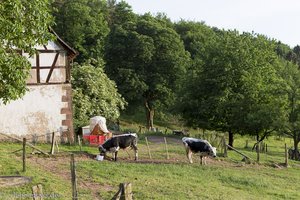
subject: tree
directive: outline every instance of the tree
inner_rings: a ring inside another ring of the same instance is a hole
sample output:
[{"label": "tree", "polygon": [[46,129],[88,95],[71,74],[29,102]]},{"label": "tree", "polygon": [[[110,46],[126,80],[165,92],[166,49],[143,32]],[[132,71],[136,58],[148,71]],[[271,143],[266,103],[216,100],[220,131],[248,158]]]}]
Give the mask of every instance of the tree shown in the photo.
[{"label": "tree", "polygon": [[31,66],[25,57],[22,57],[19,52],[22,50],[33,55],[35,45],[41,45],[46,43],[52,37],[48,30],[49,26],[52,25],[52,17],[49,11],[49,0],[34,1],[36,2],[19,0],[6,0],[0,2],[0,31],[1,29],[0,38],[0,99],[5,104],[20,97],[26,93],[26,80],[29,75],[29,71]]},{"label": "tree", "polygon": [[180,35],[184,43],[185,49],[190,53],[191,57],[191,61],[186,74],[184,86],[180,92],[177,108],[178,112],[182,114],[185,122],[189,126],[196,128],[210,129],[212,128],[206,120],[200,119],[198,115],[200,109],[202,113],[206,111],[202,106],[198,104],[199,95],[198,91],[201,86],[197,84],[199,76],[203,71],[205,63],[209,63],[214,51],[217,49],[217,36],[213,29],[209,27],[203,22],[185,21],[181,20],[181,21],[175,24],[175,28],[176,32]]},{"label": "tree", "polygon": [[110,29],[112,29],[117,26],[120,25],[121,25],[124,27],[128,25],[130,26],[132,24],[127,22],[133,22],[136,20],[136,16],[135,12],[134,14],[130,5],[124,1],[121,1],[117,3],[116,0],[108,0],[107,3],[107,9],[105,13],[106,13],[106,19],[109,25]]},{"label": "tree", "polygon": [[85,60],[93,58],[99,62],[103,61],[104,45],[105,39],[109,31],[108,25],[106,21],[105,15],[106,7],[106,1],[98,0],[56,0],[53,4],[54,9],[53,14],[55,18],[56,25],[54,27],[55,31],[68,43],[78,51],[79,51],[79,56],[77,56],[76,61],[80,63],[85,62]]},{"label": "tree", "polygon": [[279,87],[282,82],[277,73],[276,66],[278,66],[277,57],[274,51],[273,43],[263,37],[246,33],[240,34],[235,31],[223,31],[217,33],[218,37],[217,41],[214,45],[207,49],[207,55],[202,59],[204,62],[202,70],[198,70],[189,80],[183,102],[182,108],[184,117],[189,123],[215,130],[225,131],[229,133],[229,145],[233,146],[233,134],[238,133],[255,134],[259,142],[275,129],[276,122],[284,117],[284,102],[277,93]]},{"label": "tree", "polygon": [[87,62],[81,65],[74,63],[72,74],[73,98],[73,113],[75,130],[89,123],[89,119],[94,116],[99,115],[105,116],[108,119],[113,120],[118,118],[120,114],[120,110],[124,109],[126,105],[126,101],[121,96],[118,92],[116,85],[113,81],[108,78],[104,72],[103,68],[100,66],[93,67],[90,63]]},{"label": "tree", "polygon": [[179,36],[169,24],[162,18],[156,18],[148,14],[138,17],[137,21],[130,21],[125,24],[118,25],[110,32],[106,50],[106,59],[107,63],[106,70],[109,76],[114,80],[120,88],[120,92],[130,104],[137,102],[142,102],[146,111],[147,127],[152,129],[155,109],[161,109],[170,107],[176,101],[177,91],[180,87],[189,61],[189,55],[185,50],[182,42]]},{"label": "tree", "polygon": [[214,44],[216,40],[216,34],[212,28],[208,26],[203,22],[199,23],[201,22],[187,21],[182,20],[175,24],[175,28],[176,32],[180,35],[182,40],[183,40],[185,48],[191,55],[192,60],[197,63],[193,65],[196,70],[202,67],[202,66],[204,62],[203,61],[208,54],[207,52],[206,52],[208,48],[211,48]]},{"label": "tree", "polygon": [[283,67],[282,70],[282,77],[285,79],[286,83],[286,89],[285,91],[288,97],[288,103],[287,112],[288,114],[284,122],[284,125],[282,129],[283,133],[293,138],[294,144],[294,153],[292,157],[296,160],[300,160],[299,150],[300,134],[300,128],[299,130],[300,122],[300,72],[297,65],[296,65],[286,61],[282,62]]}]

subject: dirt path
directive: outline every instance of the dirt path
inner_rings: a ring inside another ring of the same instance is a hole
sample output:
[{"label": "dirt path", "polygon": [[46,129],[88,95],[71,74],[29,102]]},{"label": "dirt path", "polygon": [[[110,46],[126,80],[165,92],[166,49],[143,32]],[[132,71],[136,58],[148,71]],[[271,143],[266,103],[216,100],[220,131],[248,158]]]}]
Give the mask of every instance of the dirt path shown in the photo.
[{"label": "dirt path", "polygon": [[[27,159],[31,164],[32,165],[49,172],[55,176],[59,179],[62,179],[70,182],[70,186],[71,184],[71,176],[70,172],[69,161],[70,159],[68,155],[57,155],[59,156],[50,157],[50,158],[34,156],[30,157]],[[109,186],[104,186],[99,184],[95,182],[91,179],[90,180],[77,177],[77,182],[79,190],[82,189],[90,191],[93,197],[93,199],[97,200],[101,200],[101,197],[99,191],[110,191],[115,188],[113,188]],[[90,160],[94,158],[94,156],[90,154],[77,154],[75,158],[77,163],[78,162],[83,161]]]}]

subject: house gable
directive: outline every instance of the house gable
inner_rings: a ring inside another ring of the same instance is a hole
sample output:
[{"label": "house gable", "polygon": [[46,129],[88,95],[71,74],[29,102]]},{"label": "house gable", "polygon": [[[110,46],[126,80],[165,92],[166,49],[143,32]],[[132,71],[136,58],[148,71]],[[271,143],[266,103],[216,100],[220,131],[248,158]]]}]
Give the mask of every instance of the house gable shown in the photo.
[{"label": "house gable", "polygon": [[30,73],[30,77],[27,80],[27,84],[28,92],[20,99],[11,102],[7,105],[0,105],[0,132],[12,135],[27,137],[28,139],[37,138],[44,141],[49,141],[49,133],[60,131],[60,137],[65,141],[67,140],[72,142],[74,138],[72,114],[72,89],[70,81],[70,64],[77,54],[77,52],[68,46],[64,41],[60,39],[54,31],[50,29],[57,39],[56,41],[50,41],[46,45],[36,46],[37,53],[31,57],[25,52],[20,53],[28,59],[32,66]]},{"label": "house gable", "polygon": [[57,41],[50,41],[45,45],[36,46],[37,53],[30,57],[28,53],[22,51],[22,55],[28,59],[32,66],[30,73],[30,76],[27,81],[28,85],[53,84],[62,84],[70,82],[70,64],[75,57],[78,53],[73,49],[66,44],[54,31],[50,29],[50,30],[56,37]]}]

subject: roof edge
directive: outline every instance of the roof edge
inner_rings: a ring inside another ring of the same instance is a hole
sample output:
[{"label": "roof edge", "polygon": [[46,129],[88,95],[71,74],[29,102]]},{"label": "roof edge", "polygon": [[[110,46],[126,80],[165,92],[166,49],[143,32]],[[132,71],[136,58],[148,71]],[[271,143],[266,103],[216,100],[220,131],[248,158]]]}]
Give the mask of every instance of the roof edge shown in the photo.
[{"label": "roof edge", "polygon": [[69,54],[68,56],[70,60],[72,60],[77,56],[80,54],[74,49],[69,46],[64,40],[60,38],[56,32],[50,27],[49,28],[49,32],[55,35],[55,36],[57,40],[62,46],[68,50]]}]

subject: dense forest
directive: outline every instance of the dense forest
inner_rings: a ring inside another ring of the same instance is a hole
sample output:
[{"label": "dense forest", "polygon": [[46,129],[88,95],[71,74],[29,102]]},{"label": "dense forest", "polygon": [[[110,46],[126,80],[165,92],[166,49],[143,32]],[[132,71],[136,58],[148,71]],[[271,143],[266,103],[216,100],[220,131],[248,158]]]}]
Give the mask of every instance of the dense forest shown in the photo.
[{"label": "dense forest", "polygon": [[[239,32],[235,30],[225,30],[207,25],[203,22],[189,21],[184,20],[173,22],[165,14],[161,13],[154,15],[147,13],[140,15],[133,12],[131,6],[124,1],[108,0],[54,0],[50,6],[47,0],[42,0],[35,8],[28,6],[33,12],[38,14],[41,18],[20,20],[27,15],[13,16],[26,24],[26,20],[31,21],[32,30],[36,26],[35,34],[42,34],[49,24],[59,36],[80,53],[75,60],[72,71],[73,96],[75,129],[85,125],[91,116],[102,115],[111,120],[117,119],[121,112],[133,113],[145,109],[145,121],[147,128],[151,129],[154,125],[154,120],[158,113],[180,116],[185,123],[190,127],[229,132],[229,144],[233,146],[234,134],[246,134],[255,136],[258,143],[271,134],[282,134],[290,136],[294,141],[294,148],[298,149],[300,138],[300,46],[291,47],[279,41],[257,33]],[[27,77],[27,73],[20,73],[11,79],[0,83],[0,91],[1,99],[17,98],[25,91],[24,86],[5,95],[1,89],[3,85]],[[7,19],[1,21],[2,32],[1,41],[3,45],[11,33],[5,32],[5,27],[12,26],[8,22],[13,18],[6,11],[10,4],[3,4],[1,12]],[[16,37],[15,43],[11,44],[26,49],[32,42],[32,37],[25,37],[23,41]],[[5,50],[0,48],[1,57]],[[12,64],[17,59],[9,59]],[[17,25],[14,30],[19,30]]]}]

